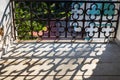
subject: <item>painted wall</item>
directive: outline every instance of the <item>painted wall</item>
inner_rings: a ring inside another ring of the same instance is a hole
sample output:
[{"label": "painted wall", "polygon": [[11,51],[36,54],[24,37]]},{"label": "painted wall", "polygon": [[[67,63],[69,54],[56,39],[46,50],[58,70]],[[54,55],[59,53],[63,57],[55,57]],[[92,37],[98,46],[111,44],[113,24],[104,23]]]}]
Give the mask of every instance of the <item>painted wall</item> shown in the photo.
[{"label": "painted wall", "polygon": [[[118,44],[120,45],[120,18],[119,20],[119,26],[118,27],[116,39],[115,39]],[[120,7],[120,5],[117,6]],[[117,0],[119,1],[120,1],[120,0]]]},{"label": "painted wall", "polygon": [[8,4],[10,0],[0,0],[0,22],[1,20],[3,15],[6,7]]},{"label": "painted wall", "polygon": [[[116,42],[120,45],[120,24],[119,24],[117,32]],[[119,21],[120,23],[120,20]]]}]

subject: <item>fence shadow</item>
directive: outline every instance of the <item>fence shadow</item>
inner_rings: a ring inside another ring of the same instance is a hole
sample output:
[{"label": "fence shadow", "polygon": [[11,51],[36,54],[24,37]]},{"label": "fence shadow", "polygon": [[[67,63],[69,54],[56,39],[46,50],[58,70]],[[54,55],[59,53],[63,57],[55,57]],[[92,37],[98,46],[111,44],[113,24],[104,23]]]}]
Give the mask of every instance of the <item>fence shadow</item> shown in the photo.
[{"label": "fence shadow", "polygon": [[[104,44],[86,43],[20,43],[22,44],[18,44],[14,45],[8,53],[2,57],[2,59],[0,62],[0,78],[1,80],[5,80],[9,79],[10,80],[90,80],[88,79],[93,80],[95,79],[94,76],[105,75],[109,73],[110,73],[108,66],[102,66],[105,69],[107,69],[107,73],[103,74],[101,69],[98,70],[99,66],[99,64],[101,68],[101,62],[105,63],[106,62],[112,61],[111,58],[113,59],[116,58],[116,55],[114,58],[113,53],[114,51],[118,52],[120,51],[116,46],[115,44]],[[112,47],[117,48],[115,51]],[[120,74],[119,72],[118,76]]]}]

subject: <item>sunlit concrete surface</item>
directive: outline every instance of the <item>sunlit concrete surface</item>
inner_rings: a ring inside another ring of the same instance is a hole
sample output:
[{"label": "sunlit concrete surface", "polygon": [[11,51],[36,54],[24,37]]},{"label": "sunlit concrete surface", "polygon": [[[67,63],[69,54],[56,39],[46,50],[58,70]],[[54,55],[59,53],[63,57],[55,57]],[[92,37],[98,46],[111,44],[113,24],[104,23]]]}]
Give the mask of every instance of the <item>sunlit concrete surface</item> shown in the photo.
[{"label": "sunlit concrete surface", "polygon": [[120,48],[117,44],[113,43],[104,44],[102,43],[47,43],[43,42],[45,43],[24,43],[14,44],[8,52],[7,54],[3,55],[1,60],[0,61],[0,80],[120,80]]}]

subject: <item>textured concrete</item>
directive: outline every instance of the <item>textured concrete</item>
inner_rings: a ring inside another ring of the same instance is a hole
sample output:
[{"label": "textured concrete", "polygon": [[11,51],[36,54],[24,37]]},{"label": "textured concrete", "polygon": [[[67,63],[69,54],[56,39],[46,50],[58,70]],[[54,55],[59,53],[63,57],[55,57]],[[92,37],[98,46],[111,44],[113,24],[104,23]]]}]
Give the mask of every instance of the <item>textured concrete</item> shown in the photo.
[{"label": "textured concrete", "polygon": [[118,45],[114,44],[89,43],[23,43],[19,44],[15,44],[8,52],[8,54],[5,54],[0,61],[0,80],[120,80],[120,48]]}]

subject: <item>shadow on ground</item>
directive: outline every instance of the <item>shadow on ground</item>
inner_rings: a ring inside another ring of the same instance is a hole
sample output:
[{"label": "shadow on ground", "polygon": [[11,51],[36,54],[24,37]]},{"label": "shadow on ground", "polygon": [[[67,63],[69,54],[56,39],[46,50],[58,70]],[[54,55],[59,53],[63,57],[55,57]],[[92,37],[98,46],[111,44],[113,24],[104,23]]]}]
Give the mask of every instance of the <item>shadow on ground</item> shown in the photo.
[{"label": "shadow on ground", "polygon": [[119,48],[116,44],[112,44],[90,43],[19,43],[21,44],[16,44],[13,46],[11,48],[8,52],[8,54],[5,54],[0,61],[0,80],[120,80],[120,74],[119,69],[120,71],[120,64],[119,66],[120,60],[119,58],[120,54],[120,46]]}]

